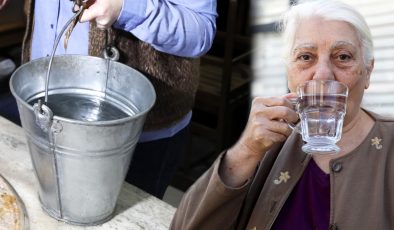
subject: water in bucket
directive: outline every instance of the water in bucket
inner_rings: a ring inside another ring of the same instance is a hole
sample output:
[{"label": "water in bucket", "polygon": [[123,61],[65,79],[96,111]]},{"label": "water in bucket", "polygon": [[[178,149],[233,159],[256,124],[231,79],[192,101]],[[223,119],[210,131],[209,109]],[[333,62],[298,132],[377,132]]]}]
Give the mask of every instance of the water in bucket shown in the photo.
[{"label": "water in bucket", "polygon": [[[107,121],[120,119],[137,114],[138,110],[135,108],[117,105],[109,100],[101,97],[91,95],[77,94],[73,94],[70,93],[66,94],[57,94],[51,95],[48,99],[47,106],[51,109],[53,113],[59,116],[80,121]],[[28,102],[32,106],[40,100],[44,102],[44,97],[38,97],[40,98],[35,98]]]}]

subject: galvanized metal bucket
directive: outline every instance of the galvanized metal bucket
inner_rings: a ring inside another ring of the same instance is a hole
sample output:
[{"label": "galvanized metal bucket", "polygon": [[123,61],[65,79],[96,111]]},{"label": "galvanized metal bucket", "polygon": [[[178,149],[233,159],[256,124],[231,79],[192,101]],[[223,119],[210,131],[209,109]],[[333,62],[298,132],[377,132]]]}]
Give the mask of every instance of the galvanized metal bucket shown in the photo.
[{"label": "galvanized metal bucket", "polygon": [[[125,112],[128,116],[113,120],[77,120],[67,117],[57,116],[55,110],[48,121],[48,130],[42,127],[32,104],[36,99],[45,96],[46,75],[50,57],[38,59],[25,64],[18,68],[11,77],[10,84],[11,91],[17,101],[22,125],[26,134],[30,153],[39,185],[39,196],[44,210],[50,215],[57,219],[74,224],[83,225],[93,225],[102,223],[110,218],[115,209],[115,204],[129,166],[133,151],[138,140],[147,114],[154,104],[156,96],[153,86],[145,76],[128,66],[111,60],[87,56],[72,55],[54,56],[52,64],[52,70],[47,92],[49,100],[52,96],[61,94],[76,95],[85,95],[113,105]],[[70,110],[79,109],[71,106]]]}]

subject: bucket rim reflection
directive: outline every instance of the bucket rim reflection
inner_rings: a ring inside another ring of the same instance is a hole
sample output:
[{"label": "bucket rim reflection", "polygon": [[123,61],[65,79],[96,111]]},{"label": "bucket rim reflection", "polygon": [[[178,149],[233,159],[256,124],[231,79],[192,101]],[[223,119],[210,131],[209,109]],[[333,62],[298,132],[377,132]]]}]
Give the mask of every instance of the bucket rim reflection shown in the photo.
[{"label": "bucket rim reflection", "polygon": [[[62,121],[74,124],[80,124],[88,126],[104,125],[112,125],[115,123],[123,122],[127,122],[132,119],[135,119],[139,117],[144,116],[150,111],[155,104],[157,97],[155,90],[151,82],[148,80],[144,74],[133,68],[129,68],[133,71],[144,76],[145,76],[143,80],[147,82],[148,87],[152,88],[153,95],[153,99],[151,105],[147,106],[144,110],[139,110],[137,114],[130,115],[128,112],[126,117],[118,119],[103,121],[83,121],[64,117],[54,114],[53,117],[54,120]],[[27,62],[19,66],[13,73],[10,78],[9,82],[10,90],[13,96],[21,103],[32,111],[34,110],[32,105],[31,105],[26,101],[20,97],[18,93],[14,91],[13,82],[18,72],[26,66],[31,65],[35,63],[40,63],[44,61],[44,60],[48,60],[49,63],[49,57],[42,57]],[[107,62],[114,63],[119,63],[119,62],[106,59],[99,57],[85,55],[73,54],[63,54],[59,55],[54,55],[54,62],[60,59],[67,58],[84,58],[95,59]],[[49,92],[52,90],[48,90],[48,97],[50,96]],[[45,89],[43,89],[43,93],[45,94]]]}]

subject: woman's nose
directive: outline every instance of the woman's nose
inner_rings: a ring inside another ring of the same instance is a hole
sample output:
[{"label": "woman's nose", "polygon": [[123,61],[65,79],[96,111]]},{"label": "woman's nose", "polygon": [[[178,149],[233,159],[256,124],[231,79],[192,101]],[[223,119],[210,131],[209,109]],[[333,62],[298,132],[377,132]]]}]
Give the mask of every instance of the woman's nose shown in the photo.
[{"label": "woman's nose", "polygon": [[316,67],[313,79],[318,79],[333,80],[335,79],[332,65],[330,61],[325,59],[321,59],[316,63]]}]

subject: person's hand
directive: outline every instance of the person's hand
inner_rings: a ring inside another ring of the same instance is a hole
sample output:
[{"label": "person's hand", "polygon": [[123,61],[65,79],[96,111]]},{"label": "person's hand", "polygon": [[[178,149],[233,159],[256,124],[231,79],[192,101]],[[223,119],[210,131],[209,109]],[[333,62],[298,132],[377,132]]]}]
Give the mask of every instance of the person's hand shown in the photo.
[{"label": "person's hand", "polygon": [[289,99],[297,96],[293,93],[281,97],[257,98],[253,100],[250,113],[246,127],[239,140],[233,147],[229,149],[219,169],[219,173],[224,183],[229,186],[236,187],[241,185],[252,176],[257,165],[267,151],[276,143],[285,141],[292,131],[286,122],[296,123],[299,118]]},{"label": "person's hand", "polygon": [[5,6],[8,0],[0,0],[0,10]]},{"label": "person's hand", "polygon": [[123,4],[123,0],[89,0],[87,3],[88,7],[89,8],[85,9],[80,19],[80,22],[85,22],[94,20],[96,23],[98,28],[105,29],[110,27],[117,19],[121,11]]},{"label": "person's hand", "polygon": [[261,158],[264,153],[271,148],[274,143],[281,142],[285,140],[289,136],[292,131],[286,122],[296,123],[299,118],[297,114],[294,110],[289,98],[297,96],[294,94],[289,94],[279,97],[272,97],[266,98],[258,97],[253,100],[251,109],[247,125],[240,139],[237,144],[241,145],[247,150],[251,157]]}]

